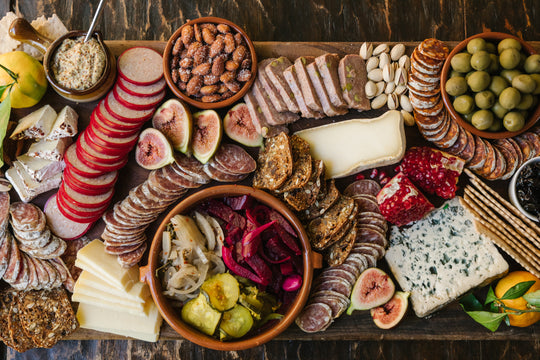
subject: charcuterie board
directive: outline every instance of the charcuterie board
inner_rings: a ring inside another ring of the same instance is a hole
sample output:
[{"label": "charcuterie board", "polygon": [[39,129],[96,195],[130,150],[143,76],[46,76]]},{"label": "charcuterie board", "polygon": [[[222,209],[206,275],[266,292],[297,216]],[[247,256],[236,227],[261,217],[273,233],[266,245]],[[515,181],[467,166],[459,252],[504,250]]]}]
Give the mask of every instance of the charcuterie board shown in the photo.
[{"label": "charcuterie board", "polygon": [[[411,311],[396,329],[388,331],[377,328],[371,320],[368,312],[357,312],[352,316],[343,315],[326,331],[313,334],[303,333],[295,324],[278,337],[277,340],[425,340],[529,340],[540,339],[540,325],[537,324],[527,328],[512,328],[503,326],[495,333],[490,332],[475,322],[463,312],[458,303],[454,302],[428,319],[419,319]],[[329,52],[341,54],[358,53],[361,43],[321,43],[255,42],[256,51],[259,58],[286,56],[291,59],[304,55],[316,56]],[[113,202],[121,200],[128,194],[129,190],[146,179],[148,172],[137,165],[131,153],[129,163],[121,171]],[[339,117],[319,119],[303,119],[290,126],[291,133],[307,128],[352,118],[375,117],[383,113],[385,109],[361,113],[353,112]],[[110,41],[106,43],[115,56],[119,56],[125,49],[135,46],[147,46],[162,52],[165,47],[165,42],[144,41]],[[79,329],[65,339],[72,340],[109,339],[123,339],[120,336],[83,329]],[[97,102],[82,104],[68,104],[78,111],[80,128],[85,128],[89,122],[90,115]],[[429,145],[415,127],[406,127],[407,146]],[[68,102],[49,89],[46,96],[38,106],[49,104],[58,109]],[[159,339],[182,339],[177,333],[164,322]],[[497,181],[488,183],[492,188],[507,199],[508,181]],[[105,225],[100,220],[87,235],[91,238],[99,237]],[[13,115],[18,119],[30,112],[29,108],[13,110]],[[338,188],[343,189],[345,185],[350,182],[352,178],[343,178],[336,182]],[[50,194],[46,194],[37,198],[34,202],[42,207]],[[147,235],[150,240],[159,223],[159,219],[147,231]],[[458,185],[462,189],[468,178],[463,174]],[[519,265],[506,256],[512,269],[518,269]],[[417,43],[405,43],[409,54]],[[536,50],[540,52],[540,42],[529,42]],[[256,155],[257,149],[250,149],[251,155]],[[250,184],[252,179],[248,177],[243,183]],[[223,116],[227,109],[221,109],[219,114]],[[441,202],[434,201],[434,205],[439,206]],[[456,44],[451,42],[447,44],[452,47]],[[168,92],[167,98],[174,97]],[[380,266],[385,268],[383,261]],[[212,183],[206,186],[216,185]]]}]

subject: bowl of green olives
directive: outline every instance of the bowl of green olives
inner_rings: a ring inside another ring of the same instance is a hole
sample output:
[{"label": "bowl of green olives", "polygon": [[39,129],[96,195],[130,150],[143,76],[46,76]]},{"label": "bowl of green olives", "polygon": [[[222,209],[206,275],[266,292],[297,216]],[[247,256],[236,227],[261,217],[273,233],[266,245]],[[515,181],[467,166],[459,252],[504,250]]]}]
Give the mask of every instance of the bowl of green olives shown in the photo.
[{"label": "bowl of green olives", "polygon": [[468,131],[483,138],[496,139],[516,136],[533,126],[540,116],[540,55],[526,42],[509,34],[494,32],[485,32],[470,37],[459,43],[451,52],[446,60],[441,73],[441,93],[444,103],[452,118]]}]

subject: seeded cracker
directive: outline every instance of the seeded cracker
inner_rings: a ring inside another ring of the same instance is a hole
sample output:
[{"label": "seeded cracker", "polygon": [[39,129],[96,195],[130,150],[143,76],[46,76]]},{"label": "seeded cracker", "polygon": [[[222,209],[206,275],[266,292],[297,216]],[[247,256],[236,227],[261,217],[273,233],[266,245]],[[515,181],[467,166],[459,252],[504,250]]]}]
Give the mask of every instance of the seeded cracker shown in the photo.
[{"label": "seeded cracker", "polygon": [[330,266],[335,266],[340,265],[346,260],[352,249],[354,245],[357,234],[357,223],[354,219],[349,229],[342,238],[330,247],[328,251],[325,255],[325,259]]},{"label": "seeded cracker", "polygon": [[313,169],[309,180],[302,188],[294,189],[289,192],[284,193],[284,199],[291,207],[297,211],[301,211],[310,207],[316,200],[321,188],[321,184],[324,183],[325,171],[324,163],[321,159],[316,161],[313,161],[312,168]]},{"label": "seeded cracker", "polygon": [[353,211],[355,207],[355,203],[354,199],[342,195],[339,200],[322,216],[315,219],[310,222],[307,228],[309,238],[313,247],[318,250],[324,250],[329,246],[333,235],[337,233],[345,224],[346,222],[350,221],[349,216]]},{"label": "seeded cracker", "polygon": [[258,169],[254,177],[253,186],[256,188],[275,190],[285,183],[288,177],[292,175],[293,164],[291,146],[288,136],[283,132],[272,138],[266,140],[264,150],[259,154],[258,161]]},{"label": "seeded cracker", "polygon": [[324,192],[321,190],[315,201],[310,208],[305,210],[298,215],[305,220],[311,220],[322,215],[339,199],[340,195],[339,190],[335,187],[335,183],[333,179],[329,183],[326,188]]},{"label": "seeded cracker", "polygon": [[289,140],[291,144],[293,163],[293,167],[292,174],[286,181],[276,192],[282,193],[301,188],[307,183],[310,178],[312,171],[312,159],[310,153],[310,146],[308,142],[301,138],[295,135],[292,135]]},{"label": "seeded cracker", "polygon": [[[36,346],[32,338],[28,337],[23,330],[20,319],[19,292],[12,290],[8,290],[3,293],[3,304],[1,304],[7,308],[7,332],[2,337],[7,336],[6,346],[7,345],[19,352],[24,352]],[[4,334],[4,322],[2,325],[2,333]]]}]

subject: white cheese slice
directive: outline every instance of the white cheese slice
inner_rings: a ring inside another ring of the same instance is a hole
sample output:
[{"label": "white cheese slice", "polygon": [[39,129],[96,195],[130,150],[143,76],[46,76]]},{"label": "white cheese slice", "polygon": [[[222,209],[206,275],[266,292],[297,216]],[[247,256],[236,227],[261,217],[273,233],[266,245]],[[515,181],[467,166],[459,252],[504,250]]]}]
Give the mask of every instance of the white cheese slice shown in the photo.
[{"label": "white cheese slice", "polygon": [[53,189],[59,187],[62,179],[62,172],[58,173],[55,175],[40,182],[36,181],[26,170],[22,164],[18,161],[14,161],[13,165],[21,180],[24,187],[29,194],[35,196]]},{"label": "white cheese slice", "polygon": [[21,164],[28,174],[36,181],[41,182],[46,179],[50,178],[62,172],[65,166],[64,161],[55,161],[47,160],[39,158],[31,157],[27,155],[22,155],[17,157],[18,163]]},{"label": "white cheese slice", "polygon": [[71,299],[75,302],[84,303],[92,305],[99,307],[106,308],[115,311],[123,312],[127,312],[132,315],[137,316],[142,316],[146,315],[144,304],[133,302],[125,301],[121,301],[117,298],[113,298],[112,296],[102,297],[103,293],[96,290],[95,296],[84,293],[78,292],[74,292]]},{"label": "white cheese slice", "polygon": [[326,178],[338,178],[347,176],[369,168],[379,167],[396,163],[403,157],[406,146],[403,119],[399,111],[391,110],[377,118],[367,119],[355,119],[321,126],[300,131],[295,134],[307,141],[310,145],[312,155],[315,159],[323,160],[326,167]]},{"label": "white cheese slice", "polygon": [[68,106],[65,106],[59,113],[49,134],[47,137],[48,140],[57,140],[61,138],[69,137],[73,137],[77,133],[78,123],[78,115],[75,110]]},{"label": "white cheese slice", "polygon": [[42,139],[42,140],[32,143],[29,148],[27,155],[31,157],[35,157],[53,161],[58,161],[62,160],[65,152],[67,148],[72,142],[72,138],[60,138],[62,139],[52,140]]},{"label": "white cheese slice", "polygon": [[144,302],[137,301],[130,298],[114,295],[104,291],[90,287],[86,285],[79,282],[75,282],[73,294],[84,295],[89,296],[95,298],[101,299],[110,303],[124,305],[135,308],[139,309],[140,311],[144,311]]},{"label": "white cheese slice", "polygon": [[83,286],[86,288],[91,288],[116,297],[122,297],[134,302],[144,303],[150,298],[150,293],[148,285],[145,283],[140,282],[133,285],[129,291],[120,290],[111,286],[100,278],[85,270],[81,272],[80,276],[77,280],[75,287],[79,286]]},{"label": "white cheese slice", "polygon": [[41,108],[22,118],[13,132],[10,137],[13,139],[24,139],[33,138],[40,139],[48,136],[57,117],[56,111],[49,105],[46,105]]},{"label": "white cheese slice", "polygon": [[15,168],[12,167],[6,171],[5,175],[7,179],[8,179],[19,196],[20,200],[24,202],[28,202],[38,195],[28,191],[22,179]]},{"label": "white cheese slice", "polygon": [[123,268],[118,262],[116,256],[109,254],[105,252],[105,246],[100,240],[96,239],[89,243],[78,252],[75,265],[80,268],[87,271],[100,278],[112,286],[120,290],[129,291],[133,285],[139,282],[139,269],[137,265],[130,268]]},{"label": "white cheese slice", "polygon": [[81,327],[135,338],[147,341],[157,341],[162,323],[162,318],[155,304],[150,300],[148,314],[144,316],[132,316],[128,313],[121,311],[115,311],[99,307],[84,303],[80,303],[77,312],[77,319]]}]

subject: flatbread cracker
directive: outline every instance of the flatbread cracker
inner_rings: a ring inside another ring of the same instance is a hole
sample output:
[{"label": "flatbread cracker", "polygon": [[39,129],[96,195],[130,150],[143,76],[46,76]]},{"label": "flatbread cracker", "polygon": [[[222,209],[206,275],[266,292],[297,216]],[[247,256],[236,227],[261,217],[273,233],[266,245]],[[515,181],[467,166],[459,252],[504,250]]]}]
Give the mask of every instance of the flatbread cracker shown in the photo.
[{"label": "flatbread cracker", "polygon": [[8,31],[11,24],[14,20],[18,18],[16,14],[12,12],[8,12],[0,21],[0,54],[2,54],[17,50],[20,50],[21,43],[19,41],[12,39],[9,35]]}]

